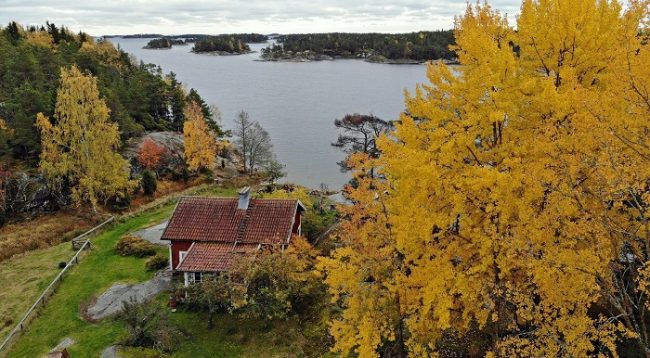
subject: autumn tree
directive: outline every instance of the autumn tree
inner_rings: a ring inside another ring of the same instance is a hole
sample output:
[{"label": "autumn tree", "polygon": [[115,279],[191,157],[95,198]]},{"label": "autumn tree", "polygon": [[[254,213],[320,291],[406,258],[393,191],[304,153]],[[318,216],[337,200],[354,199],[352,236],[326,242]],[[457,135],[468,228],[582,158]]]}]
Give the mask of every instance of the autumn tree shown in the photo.
[{"label": "autumn tree", "polygon": [[185,108],[184,112],[185,120],[183,128],[185,148],[185,156],[187,165],[190,170],[197,170],[200,168],[211,168],[214,162],[218,148],[216,135],[208,126],[205,119],[203,111],[201,106],[195,102],[190,102]]},{"label": "autumn tree", "polygon": [[[341,119],[336,119],[333,124],[343,132],[339,135],[336,142],[332,143],[333,146],[339,148],[349,156],[354,153],[360,152],[368,155],[372,158],[378,158],[380,153],[375,142],[379,136],[388,132],[391,128],[391,123],[383,120],[373,115],[364,115],[356,113],[346,115]],[[338,163],[342,171],[346,172],[351,169],[348,163],[348,157],[346,159]]]},{"label": "autumn tree", "polygon": [[235,126],[233,130],[233,134],[237,148],[242,155],[244,163],[244,171],[252,174],[259,167],[264,166],[276,159],[273,151],[273,147],[270,136],[266,130],[256,121],[251,120],[247,112],[241,111],[235,119]]},{"label": "autumn tree", "polygon": [[229,276],[224,274],[209,277],[198,283],[180,289],[180,292],[184,298],[185,296],[186,302],[208,312],[208,329],[212,329],[214,316],[219,313],[229,313],[233,306],[233,297],[236,293],[237,289],[236,284],[232,283]]},{"label": "autumn tree", "polygon": [[138,151],[138,161],[143,168],[154,170],[157,170],[159,166],[167,151],[165,147],[157,143],[151,138],[146,138],[141,145]]},{"label": "autumn tree", "polygon": [[100,97],[97,87],[97,79],[90,75],[85,75],[74,66],[69,69],[62,68],[54,115],[54,123],[41,113],[37,115],[36,124],[41,133],[41,147],[40,168],[48,178],[54,188],[61,192],[70,189],[73,202],[77,205],[88,202],[95,210],[98,200],[105,201],[114,197],[123,197],[137,184],[129,178],[130,172],[128,163],[117,151],[120,144],[118,125],[109,122],[109,111],[105,103]]},{"label": "autumn tree", "polygon": [[[322,260],[331,291],[345,310],[330,325],[336,341],[335,350],[344,354],[355,352],[362,357],[375,356],[388,345],[402,347],[414,357],[438,354],[442,337],[449,332],[462,336],[477,328],[489,342],[484,353],[494,356],[614,356],[624,349],[640,356],[650,356],[647,322],[648,300],[650,169],[650,68],[650,50],[646,36],[650,2],[633,0],[625,10],[616,2],[589,0],[524,0],[515,31],[504,17],[487,5],[469,6],[464,16],[456,21],[456,53],[461,66],[452,69],[440,63],[428,66],[428,83],[406,97],[406,109],[394,131],[378,140],[379,158],[353,162],[358,173],[369,167],[379,168],[383,178],[348,191],[353,203],[342,233],[348,245],[335,251],[331,259]],[[381,308],[379,302],[393,302]],[[379,317],[379,310],[391,313]]]},{"label": "autumn tree", "polygon": [[285,249],[275,246],[266,246],[255,255],[244,255],[234,261],[230,274],[244,283],[244,303],[239,309],[244,315],[268,321],[287,318],[293,316],[299,316],[306,319],[312,316],[318,317],[326,302],[326,291],[319,273],[314,267],[319,252],[308,243],[303,237],[293,236],[291,244]]}]

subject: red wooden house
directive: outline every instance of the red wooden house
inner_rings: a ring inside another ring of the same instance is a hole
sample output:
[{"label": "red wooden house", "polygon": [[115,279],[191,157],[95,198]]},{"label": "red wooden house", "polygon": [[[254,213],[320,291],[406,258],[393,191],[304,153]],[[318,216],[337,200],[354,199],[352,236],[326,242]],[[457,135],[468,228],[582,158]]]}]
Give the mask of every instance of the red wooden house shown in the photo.
[{"label": "red wooden house", "polygon": [[211,273],[227,271],[236,255],[244,253],[253,253],[265,247],[277,247],[282,249],[291,243],[292,236],[301,234],[301,216],[305,209],[299,200],[273,199],[251,199],[250,188],[246,187],[239,192],[239,198],[182,197],[179,202],[161,238],[170,241],[170,263],[172,272],[184,274],[185,284],[201,281],[204,273]]}]

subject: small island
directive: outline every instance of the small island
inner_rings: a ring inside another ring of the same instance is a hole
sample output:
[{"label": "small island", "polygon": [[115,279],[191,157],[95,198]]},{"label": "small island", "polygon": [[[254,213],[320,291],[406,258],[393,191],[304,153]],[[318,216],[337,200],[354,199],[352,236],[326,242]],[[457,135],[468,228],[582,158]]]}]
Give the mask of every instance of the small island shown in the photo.
[{"label": "small island", "polygon": [[268,41],[268,37],[265,35],[250,33],[252,34],[233,34],[212,36],[208,36],[198,39],[195,43],[192,52],[197,53],[210,53],[222,55],[238,55],[252,52],[248,44],[249,43],[260,43]]},{"label": "small island", "polygon": [[413,33],[397,34],[365,33],[367,34],[349,33],[295,34],[277,36],[274,44],[262,49],[260,60],[267,61],[305,62],[331,60],[338,58],[351,59],[362,59],[374,63],[399,64],[419,64],[434,60],[444,60],[450,62],[455,60],[454,54],[449,50],[449,46],[454,44],[453,31],[422,31]]},{"label": "small island", "polygon": [[184,45],[187,43],[182,39],[164,37],[162,38],[158,38],[150,40],[143,48],[146,49],[171,49],[173,45]]}]

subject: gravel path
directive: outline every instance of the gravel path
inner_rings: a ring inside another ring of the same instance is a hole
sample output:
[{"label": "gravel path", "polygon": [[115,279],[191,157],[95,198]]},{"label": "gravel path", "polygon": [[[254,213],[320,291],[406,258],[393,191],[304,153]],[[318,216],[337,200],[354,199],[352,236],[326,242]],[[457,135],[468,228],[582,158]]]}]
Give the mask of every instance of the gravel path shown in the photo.
[{"label": "gravel path", "polygon": [[89,318],[95,320],[99,320],[122,311],[123,303],[133,299],[137,302],[144,302],[150,300],[160,293],[171,288],[171,272],[168,270],[158,272],[151,280],[136,284],[115,284],[102,294],[92,306],[87,311]]},{"label": "gravel path", "polygon": [[164,230],[169,222],[167,221],[159,224],[148,228],[142,229],[133,233],[133,235],[141,238],[150,242],[154,244],[167,246],[169,245],[169,241],[160,240]]}]

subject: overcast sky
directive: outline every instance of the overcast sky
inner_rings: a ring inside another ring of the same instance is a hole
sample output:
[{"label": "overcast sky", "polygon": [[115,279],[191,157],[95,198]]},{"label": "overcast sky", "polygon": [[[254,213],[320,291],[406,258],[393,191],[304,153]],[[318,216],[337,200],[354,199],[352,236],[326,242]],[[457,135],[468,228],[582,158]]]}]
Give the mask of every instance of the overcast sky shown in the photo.
[{"label": "overcast sky", "polygon": [[[453,28],[453,16],[462,14],[467,4],[466,0],[368,0],[364,1],[346,0],[150,0],[0,0],[0,23],[4,25],[13,20],[23,24],[43,24],[46,20],[66,26],[75,31],[83,30],[92,35],[148,33],[176,34],[183,33],[206,33],[210,34],[243,32],[280,33],[345,31],[350,32],[403,32]],[[520,0],[491,0],[492,6],[507,14],[512,21],[519,10]]]}]

